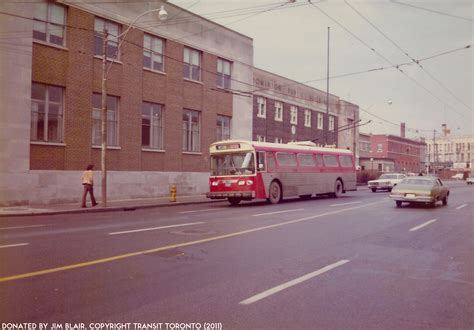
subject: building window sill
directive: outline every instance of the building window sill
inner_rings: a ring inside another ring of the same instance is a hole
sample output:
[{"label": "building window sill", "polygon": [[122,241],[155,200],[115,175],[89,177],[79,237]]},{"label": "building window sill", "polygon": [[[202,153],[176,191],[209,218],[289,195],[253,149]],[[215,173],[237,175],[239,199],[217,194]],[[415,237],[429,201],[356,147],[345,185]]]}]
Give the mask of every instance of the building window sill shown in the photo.
[{"label": "building window sill", "polygon": [[67,47],[51,43],[46,42],[44,41],[33,39],[33,43],[35,43],[41,45],[50,47],[55,48],[62,50],[68,51],[69,49]]},{"label": "building window sill", "polygon": [[187,155],[202,155],[202,152],[196,152],[186,151],[182,151],[182,154]]},{"label": "building window sill", "polygon": [[[117,59],[114,60],[113,58],[108,58],[108,57],[106,58],[107,62],[113,62],[114,64],[118,64],[122,65],[123,64],[122,61],[121,61]],[[96,59],[102,60],[103,58],[103,56],[101,55],[94,55],[93,57]]]},{"label": "building window sill", "polygon": [[67,145],[64,143],[52,142],[34,141],[30,141],[30,144],[33,145],[38,145],[53,146],[60,147],[64,147]]},{"label": "building window sill", "polygon": [[203,82],[201,81],[194,80],[187,78],[183,78],[184,80],[185,81],[201,85],[203,85]]},{"label": "building window sill", "polygon": [[[121,150],[121,147],[115,146],[107,146],[107,149],[110,150]],[[100,146],[92,146],[93,149],[102,149],[102,147]]]},{"label": "building window sill", "polygon": [[140,149],[144,152],[148,152],[161,153],[165,153],[165,150],[161,149],[155,149],[145,148]]},{"label": "building window sill", "polygon": [[149,72],[157,74],[166,76],[167,74],[167,73],[163,71],[159,71],[144,67],[143,70]]}]

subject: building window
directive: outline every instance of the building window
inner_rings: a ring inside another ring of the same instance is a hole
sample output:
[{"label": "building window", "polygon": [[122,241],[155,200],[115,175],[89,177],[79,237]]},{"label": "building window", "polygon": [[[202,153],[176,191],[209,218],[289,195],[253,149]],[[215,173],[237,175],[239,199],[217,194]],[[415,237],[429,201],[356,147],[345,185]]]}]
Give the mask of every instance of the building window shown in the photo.
[{"label": "building window", "polygon": [[163,114],[162,105],[153,103],[144,102],[142,106],[142,147],[154,149],[163,149]]},{"label": "building window", "polygon": [[266,118],[266,99],[263,97],[257,97],[257,101],[258,107],[257,117],[264,118]]},{"label": "building window", "polygon": [[156,71],[164,72],[164,41],[163,39],[146,34],[144,34],[143,56],[143,64],[144,68],[147,68]]},{"label": "building window", "polygon": [[63,142],[63,100],[64,88],[60,87],[36,83],[32,83],[31,98],[31,141],[57,142]]},{"label": "building window", "polygon": [[290,106],[290,124],[292,124],[297,125],[298,119],[298,108],[295,106]]},{"label": "building window", "polygon": [[94,29],[95,33],[95,42],[94,55],[99,56],[103,56],[103,46],[105,31],[108,35],[107,42],[107,47],[106,54],[107,58],[120,58],[119,49],[119,42],[120,28],[119,24],[97,17],[96,16]]},{"label": "building window", "polygon": [[317,128],[322,130],[324,127],[323,115],[322,113],[318,113],[317,116]]},{"label": "building window", "polygon": [[383,145],[381,144],[377,144],[377,152],[382,152],[383,150]]},{"label": "building window", "polygon": [[183,113],[183,151],[194,152],[200,152],[200,114],[198,111],[188,110],[184,110]]},{"label": "building window", "polygon": [[[107,146],[118,146],[118,112],[119,98],[114,96],[107,95]],[[102,109],[101,104],[101,94],[95,93],[94,92],[92,100],[93,105],[92,114],[92,146],[101,146],[101,113]]]},{"label": "building window", "polygon": [[64,44],[66,17],[66,10],[64,6],[49,2],[47,3],[41,3],[35,4],[33,31],[33,37],[34,39],[61,46],[65,45]]},{"label": "building window", "polygon": [[257,141],[261,142],[265,142],[266,140],[265,136],[261,135],[257,135]]},{"label": "building window", "polygon": [[311,110],[306,109],[304,112],[304,126],[307,127],[311,127]]},{"label": "building window", "polygon": [[231,88],[231,62],[223,59],[218,58],[217,63],[217,86],[222,88],[229,89]]},{"label": "building window", "polygon": [[283,139],[280,137],[275,137],[275,143],[283,144],[281,143],[283,143]]},{"label": "building window", "polygon": [[329,116],[329,129],[330,131],[334,131],[335,127],[335,117],[333,116]]},{"label": "building window", "polygon": [[275,121],[283,121],[283,103],[281,102],[276,101],[275,104]]},{"label": "building window", "polygon": [[216,136],[216,141],[225,140],[229,140],[230,138],[230,126],[231,118],[226,116],[217,115]]},{"label": "building window", "polygon": [[184,47],[184,78],[185,78],[197,81],[201,81],[201,52],[190,48]]}]

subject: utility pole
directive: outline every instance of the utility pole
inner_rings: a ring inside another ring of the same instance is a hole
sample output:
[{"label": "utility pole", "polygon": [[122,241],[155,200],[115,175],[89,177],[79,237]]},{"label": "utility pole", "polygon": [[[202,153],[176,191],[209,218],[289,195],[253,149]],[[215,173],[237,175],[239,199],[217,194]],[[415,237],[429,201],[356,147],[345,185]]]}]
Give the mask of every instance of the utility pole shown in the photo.
[{"label": "utility pole", "polygon": [[104,33],[102,67],[101,104],[101,170],[101,202],[103,207],[107,207],[107,172],[106,161],[107,139],[107,88],[106,84],[107,80],[107,53],[108,33],[106,29],[104,29]]},{"label": "utility pole", "polygon": [[433,130],[433,164],[434,162],[433,169],[433,173],[435,173],[435,172],[434,168],[436,167],[438,163],[436,139],[436,130]]},{"label": "utility pole", "polygon": [[326,146],[328,143],[329,122],[329,60],[330,52],[329,54],[330,46],[330,27],[328,27],[328,33],[327,54],[327,82],[326,103],[326,125],[324,125],[324,120],[323,122],[324,128],[325,126],[324,133],[324,142]]}]

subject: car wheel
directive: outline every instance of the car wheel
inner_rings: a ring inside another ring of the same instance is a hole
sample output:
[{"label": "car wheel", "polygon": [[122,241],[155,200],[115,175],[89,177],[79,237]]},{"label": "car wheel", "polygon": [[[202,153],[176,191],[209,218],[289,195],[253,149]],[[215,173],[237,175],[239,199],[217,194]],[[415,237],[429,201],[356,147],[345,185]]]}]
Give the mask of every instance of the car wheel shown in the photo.
[{"label": "car wheel", "polygon": [[443,205],[445,205],[445,207],[448,203],[448,197],[447,196],[443,198],[442,201]]},{"label": "car wheel", "polygon": [[395,202],[397,207],[401,207],[402,205],[402,201],[397,201]]},{"label": "car wheel", "polygon": [[233,197],[229,197],[228,200],[229,203],[234,206],[239,204],[241,201],[241,199],[239,198]]},{"label": "car wheel", "polygon": [[282,197],[282,191],[281,187],[279,183],[275,181],[274,181],[270,184],[269,195],[269,200],[271,204],[277,204],[281,201]]},{"label": "car wheel", "polygon": [[391,192],[392,190],[392,188],[388,188],[388,192]]},{"label": "car wheel", "polygon": [[378,190],[375,188],[370,189],[373,191],[371,192],[375,192],[374,193]]}]

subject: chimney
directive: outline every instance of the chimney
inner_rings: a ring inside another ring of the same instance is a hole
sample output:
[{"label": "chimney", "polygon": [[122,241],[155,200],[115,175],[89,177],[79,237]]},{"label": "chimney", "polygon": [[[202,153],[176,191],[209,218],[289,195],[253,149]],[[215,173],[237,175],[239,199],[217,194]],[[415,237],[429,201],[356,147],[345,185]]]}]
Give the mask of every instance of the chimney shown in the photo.
[{"label": "chimney", "polygon": [[400,124],[400,136],[403,138],[405,138],[405,124],[404,122]]}]

